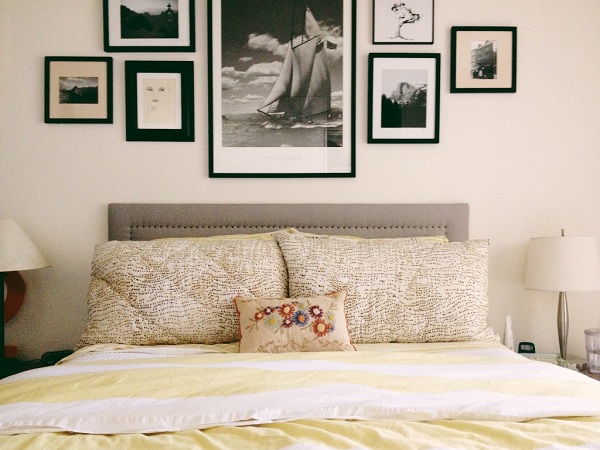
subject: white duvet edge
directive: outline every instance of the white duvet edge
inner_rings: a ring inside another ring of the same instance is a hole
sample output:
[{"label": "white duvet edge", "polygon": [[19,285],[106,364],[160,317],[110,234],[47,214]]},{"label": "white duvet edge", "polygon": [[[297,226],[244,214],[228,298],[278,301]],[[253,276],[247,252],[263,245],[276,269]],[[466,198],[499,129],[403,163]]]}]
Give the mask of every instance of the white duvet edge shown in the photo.
[{"label": "white duvet edge", "polygon": [[[152,433],[211,428],[218,426],[236,426],[255,425],[306,419],[425,421],[440,420],[452,420],[509,422],[518,422],[546,418],[600,416],[600,404],[591,400],[548,396],[525,397],[478,391],[458,391],[434,395],[395,393],[374,388],[362,388],[362,392],[356,390],[361,386],[352,386],[350,391],[358,393],[349,399],[347,389],[334,389],[333,395],[334,399],[313,405],[299,405],[292,399],[307,398],[319,392],[308,389],[296,390],[291,400],[274,407],[272,396],[257,394],[232,395],[226,398],[203,397],[180,399],[166,409],[157,409],[152,399],[118,398],[88,402],[68,402],[61,404],[22,403],[11,405],[10,409],[0,407],[0,434],[12,434],[28,432],[41,432],[46,430],[89,434]],[[57,408],[70,413],[56,419]],[[18,417],[28,417],[27,411],[36,411],[37,417],[26,419]],[[257,404],[253,409],[247,409],[238,405]],[[181,411],[199,411],[195,414],[182,414]]]}]

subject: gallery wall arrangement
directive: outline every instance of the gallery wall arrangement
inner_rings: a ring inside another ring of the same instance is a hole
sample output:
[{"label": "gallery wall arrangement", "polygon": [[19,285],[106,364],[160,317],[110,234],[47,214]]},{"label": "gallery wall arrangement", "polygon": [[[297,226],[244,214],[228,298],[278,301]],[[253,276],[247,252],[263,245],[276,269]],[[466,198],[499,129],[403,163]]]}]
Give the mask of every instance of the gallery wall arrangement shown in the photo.
[{"label": "gallery wall arrangement", "polygon": [[[211,178],[242,177],[356,177],[355,133],[356,113],[356,0],[261,0],[261,8],[256,8],[256,0],[208,0],[207,42],[208,46],[208,120],[207,129],[209,172]],[[389,51],[368,54],[368,106],[368,144],[435,144],[440,142],[440,66],[444,57],[441,53],[405,52],[406,46],[434,44],[435,0],[372,0],[372,45],[388,46]],[[124,60],[125,76],[125,93],[127,141],[195,141],[194,86],[194,61],[147,60]],[[196,54],[195,4],[193,0],[103,0],[104,52]],[[113,123],[113,58],[94,56],[49,56],[45,58],[45,123]],[[451,26],[450,93],[515,93],[517,83],[517,28],[510,26]]]}]

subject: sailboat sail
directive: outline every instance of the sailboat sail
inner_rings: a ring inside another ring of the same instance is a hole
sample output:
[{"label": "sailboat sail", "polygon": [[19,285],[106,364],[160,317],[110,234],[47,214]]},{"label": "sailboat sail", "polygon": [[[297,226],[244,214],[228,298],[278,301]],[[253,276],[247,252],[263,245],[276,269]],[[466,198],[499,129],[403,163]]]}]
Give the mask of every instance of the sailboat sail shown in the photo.
[{"label": "sailboat sail", "polygon": [[300,44],[294,45],[291,39],[287,51],[279,76],[261,107],[258,111],[272,118],[298,119],[311,118],[322,115],[326,118],[331,106],[331,82],[325,54],[326,50],[330,48],[322,37],[322,31],[308,6],[305,13],[305,26],[304,35]]}]

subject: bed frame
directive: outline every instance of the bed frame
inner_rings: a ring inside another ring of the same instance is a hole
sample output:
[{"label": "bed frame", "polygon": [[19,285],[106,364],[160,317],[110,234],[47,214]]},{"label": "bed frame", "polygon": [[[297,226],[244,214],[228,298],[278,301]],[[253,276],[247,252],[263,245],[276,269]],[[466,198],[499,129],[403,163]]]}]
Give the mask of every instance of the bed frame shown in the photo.
[{"label": "bed frame", "polygon": [[266,232],[292,227],[301,231],[325,234],[343,234],[368,238],[404,237],[431,235],[444,235],[451,241],[463,241],[468,239],[469,223],[469,205],[464,203],[442,204],[185,204],[113,203],[108,206],[108,225],[109,240],[148,240],[166,237],[183,237]]}]

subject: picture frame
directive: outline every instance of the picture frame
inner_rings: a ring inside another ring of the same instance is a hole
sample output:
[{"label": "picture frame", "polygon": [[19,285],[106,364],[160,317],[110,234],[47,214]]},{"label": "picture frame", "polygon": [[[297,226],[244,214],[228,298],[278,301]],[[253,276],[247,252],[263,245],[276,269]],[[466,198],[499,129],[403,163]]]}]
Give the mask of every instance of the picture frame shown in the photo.
[{"label": "picture frame", "polygon": [[425,45],[434,43],[434,0],[404,0],[400,1],[380,0],[373,0],[373,45],[384,44]]},{"label": "picture frame", "polygon": [[126,141],[172,141],[189,142],[194,141],[194,88],[193,61],[139,61],[125,61],[126,128]]},{"label": "picture frame", "polygon": [[440,53],[370,53],[369,58],[368,126],[368,143],[439,143],[440,105]]},{"label": "picture frame", "polygon": [[515,93],[517,88],[517,28],[512,26],[456,26],[451,28],[451,70],[450,93]]},{"label": "picture frame", "polygon": [[[209,177],[355,177],[355,124],[356,0],[311,0],[301,3],[294,0],[261,0],[261,8],[256,8],[255,0],[208,0],[209,81]],[[301,69],[305,64],[310,70]]]},{"label": "picture frame", "polygon": [[104,48],[105,52],[195,52],[195,0],[103,0]]},{"label": "picture frame", "polygon": [[46,56],[44,64],[44,90],[45,94],[44,113],[44,123],[113,123],[113,60],[109,57],[86,57]]}]

